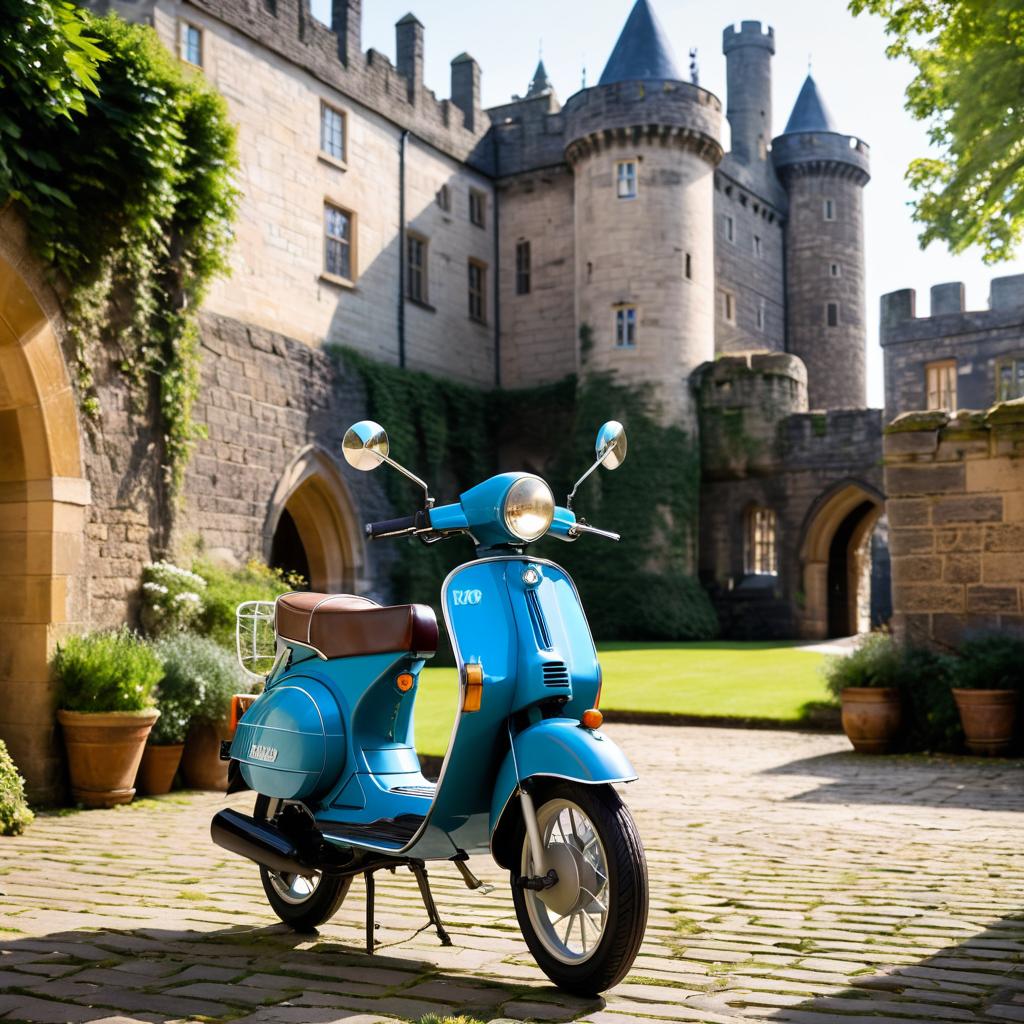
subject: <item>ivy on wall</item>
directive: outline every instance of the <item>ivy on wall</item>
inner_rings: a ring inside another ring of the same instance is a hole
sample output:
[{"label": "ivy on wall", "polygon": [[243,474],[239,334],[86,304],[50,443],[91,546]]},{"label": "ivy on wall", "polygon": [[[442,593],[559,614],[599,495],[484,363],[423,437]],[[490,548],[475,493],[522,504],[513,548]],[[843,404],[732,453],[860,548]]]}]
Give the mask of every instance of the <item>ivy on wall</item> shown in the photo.
[{"label": "ivy on wall", "polygon": [[[360,375],[366,389],[370,415],[387,429],[393,457],[426,480],[440,503],[451,501],[462,491],[495,473],[517,468],[538,473],[551,484],[559,504],[592,460],[597,428],[607,419],[620,419],[626,427],[630,449],[626,462],[615,472],[599,470],[584,483],[576,497],[576,511],[594,525],[622,533],[618,545],[592,536],[570,544],[548,537],[529,549],[570,570],[579,588],[595,635],[600,639],[705,639],[717,633],[717,618],[702,587],[692,575],[691,557],[696,543],[700,469],[698,445],[681,428],[661,425],[642,391],[618,383],[610,376],[593,374],[527,390],[483,391],[425,374],[381,364],[344,348],[328,350],[343,367]],[[399,554],[391,578],[397,598],[436,605],[441,581],[452,568],[474,555],[470,540],[458,538],[427,546],[414,539],[395,541]],[[418,508],[421,496],[401,474],[387,472],[383,482],[396,516]]]},{"label": "ivy on wall", "polygon": [[178,493],[191,450],[204,431],[191,417],[199,382],[199,352],[196,313],[213,277],[225,271],[237,198],[233,177],[237,162],[234,135],[222,98],[168,54],[151,28],[128,24],[113,15],[101,18],[52,0],[0,0],[0,202],[14,202],[26,220],[33,249],[61,278],[66,289],[65,307],[82,410],[94,421],[102,415],[94,375],[97,360],[112,354],[131,385],[138,410],[155,400],[163,430],[163,464],[170,492]]}]

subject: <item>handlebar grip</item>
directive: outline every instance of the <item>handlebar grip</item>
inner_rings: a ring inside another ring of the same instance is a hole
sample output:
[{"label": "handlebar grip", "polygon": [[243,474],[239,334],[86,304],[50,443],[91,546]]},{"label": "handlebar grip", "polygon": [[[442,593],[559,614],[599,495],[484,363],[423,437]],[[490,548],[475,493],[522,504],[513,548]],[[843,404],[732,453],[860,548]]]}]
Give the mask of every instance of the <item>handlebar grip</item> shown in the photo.
[{"label": "handlebar grip", "polygon": [[375,539],[408,533],[421,529],[430,527],[429,512],[421,511],[414,515],[376,522],[367,523],[365,528],[367,536],[371,539]]}]

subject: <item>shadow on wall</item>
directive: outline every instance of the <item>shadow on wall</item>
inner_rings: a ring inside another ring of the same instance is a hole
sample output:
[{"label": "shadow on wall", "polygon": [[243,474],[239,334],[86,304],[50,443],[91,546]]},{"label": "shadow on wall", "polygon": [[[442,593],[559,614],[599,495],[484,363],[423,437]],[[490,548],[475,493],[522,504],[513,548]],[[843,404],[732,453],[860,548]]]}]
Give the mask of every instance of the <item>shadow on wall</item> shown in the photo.
[{"label": "shadow on wall", "polygon": [[[987,811],[1020,812],[1023,808],[1021,795],[1024,784],[1024,761],[957,757],[946,755],[862,755],[849,751],[804,758],[767,770],[764,774],[795,775],[817,780],[814,787],[788,799],[798,802],[828,804],[857,804],[930,807],[967,808]],[[972,767],[969,774],[962,770],[966,762]]]}]

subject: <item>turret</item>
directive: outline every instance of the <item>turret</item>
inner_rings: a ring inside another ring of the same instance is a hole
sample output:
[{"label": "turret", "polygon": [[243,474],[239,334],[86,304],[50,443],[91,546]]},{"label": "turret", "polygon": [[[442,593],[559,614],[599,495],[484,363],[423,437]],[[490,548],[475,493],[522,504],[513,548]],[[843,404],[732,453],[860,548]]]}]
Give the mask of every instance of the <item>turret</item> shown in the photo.
[{"label": "turret", "polygon": [[772,141],[773,164],[789,196],[789,212],[785,230],[786,264],[787,350],[801,358],[807,367],[810,408],[863,408],[866,400],[866,333],[862,189],[869,180],[869,147],[861,139],[839,133],[812,77],[808,74],[783,134]]},{"label": "turret", "polygon": [[681,79],[670,45],[647,0],[637,0],[597,86],[571,96],[563,109],[567,159],[574,174],[577,328],[587,341],[585,370],[614,371],[620,379],[646,387],[661,409],[663,418],[695,433],[697,424],[688,382],[693,369],[714,356],[713,170],[723,154],[720,139],[721,104],[713,94]]},{"label": "turret", "polygon": [[771,59],[775,51],[774,28],[763,29],[759,21],[743,21],[739,28],[728,26],[723,33],[723,46],[727,67],[727,116],[731,131],[731,154],[740,163],[750,168],[757,178],[770,173],[768,150],[772,135],[771,114],[772,102]]}]

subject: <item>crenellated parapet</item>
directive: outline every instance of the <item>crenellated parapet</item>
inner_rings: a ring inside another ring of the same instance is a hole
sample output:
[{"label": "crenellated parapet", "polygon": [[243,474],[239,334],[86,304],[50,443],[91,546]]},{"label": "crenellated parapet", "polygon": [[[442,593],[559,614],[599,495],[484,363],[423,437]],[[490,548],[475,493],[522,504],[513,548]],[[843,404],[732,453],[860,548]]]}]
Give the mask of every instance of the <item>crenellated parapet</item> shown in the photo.
[{"label": "crenellated parapet", "polygon": [[783,181],[804,175],[827,176],[848,180],[859,186],[866,185],[870,178],[870,146],[858,137],[829,132],[801,132],[779,136],[772,142],[772,155],[775,169]]},{"label": "crenellated parapet", "polygon": [[722,159],[721,128],[722,103],[713,93],[690,83],[677,81],[656,82],[625,81],[583,90],[567,100],[561,115],[565,125],[566,159],[572,164],[610,148],[642,144],[683,149],[699,156],[714,167]]}]

